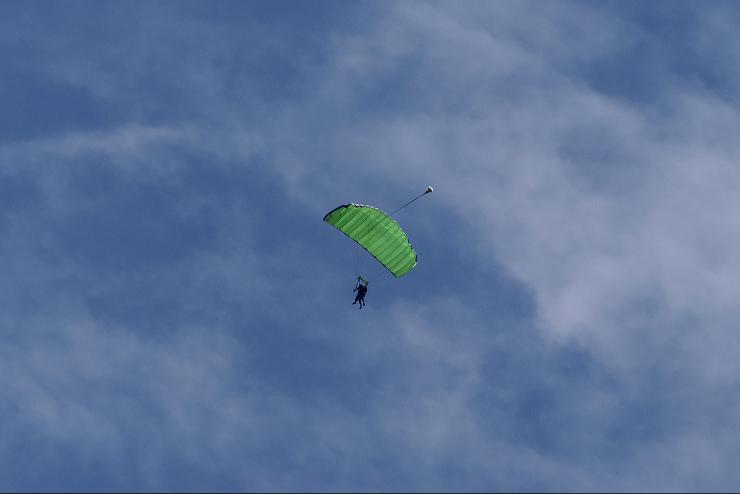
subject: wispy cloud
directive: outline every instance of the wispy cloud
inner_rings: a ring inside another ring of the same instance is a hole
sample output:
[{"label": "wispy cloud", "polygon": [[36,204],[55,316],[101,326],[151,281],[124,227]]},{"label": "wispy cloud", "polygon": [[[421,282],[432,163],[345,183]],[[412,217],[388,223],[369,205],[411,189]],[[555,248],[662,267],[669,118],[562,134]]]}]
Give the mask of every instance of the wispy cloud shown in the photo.
[{"label": "wispy cloud", "polygon": [[[736,98],[734,6],[727,5],[666,4],[446,4],[403,2],[390,5],[357,4],[330,9],[320,31],[279,9],[226,3],[226,15],[185,4],[104,5],[94,17],[88,4],[75,4],[55,21],[30,5],[7,17],[0,36],[9,74],[80,103],[81,112],[33,104],[21,84],[7,85],[36,116],[53,116],[45,126],[21,119],[25,127],[0,137],[0,256],[2,402],[4,475],[10,488],[294,490],[493,490],[724,490],[737,483],[736,315],[738,260]],[[346,281],[350,255],[319,219],[338,202],[359,201],[391,207],[430,183],[437,187],[431,199],[402,219],[422,255],[416,272],[396,284],[373,278],[366,311],[352,310]]]}]

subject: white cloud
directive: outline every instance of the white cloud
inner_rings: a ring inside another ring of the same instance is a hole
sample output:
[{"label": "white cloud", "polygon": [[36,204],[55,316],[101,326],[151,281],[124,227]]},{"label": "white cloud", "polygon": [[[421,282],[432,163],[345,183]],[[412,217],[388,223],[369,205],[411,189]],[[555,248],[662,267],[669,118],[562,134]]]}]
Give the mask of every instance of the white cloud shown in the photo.
[{"label": "white cloud", "polygon": [[[547,56],[560,48],[538,43],[535,48],[484,32],[484,22],[430,5],[415,5],[383,18],[369,37],[335,42],[334,65],[323,75],[318,107],[307,106],[312,113],[325,110],[323,93],[343,95],[342,103],[361,95],[363,83],[396,73],[404,63],[418,62],[410,76],[423,92],[419,98],[430,106],[392,113],[379,119],[357,115],[358,120],[339,129],[329,149],[338,175],[352,163],[365,172],[352,171],[347,181],[379,174],[403,184],[419,177],[433,177],[439,185],[435,201],[445,201],[479,230],[483,263],[493,249],[504,265],[536,292],[541,315],[548,331],[577,337],[598,331],[618,331],[614,320],[635,310],[635,303],[650,300],[673,312],[695,305],[689,312],[708,316],[721,309],[730,310],[734,296],[734,197],[736,141],[731,132],[739,122],[731,106],[704,93],[688,95],[665,88],[672,106],[669,114],[662,114],[596,93],[565,66],[548,63]],[[575,39],[590,39],[592,35],[609,40],[584,57],[598,57],[601,51],[618,50],[620,23],[609,23],[598,14],[571,9],[567,13],[599,20],[585,25]],[[572,20],[569,16],[547,12],[534,16],[534,22],[560,34]],[[523,85],[502,95],[497,90],[511,75]],[[440,101],[461,100],[459,108],[440,107],[428,93],[436,89]],[[317,159],[317,151],[297,146],[295,154]],[[287,133],[306,133],[299,124],[284,123]],[[311,176],[306,173],[297,185],[314,190]],[[481,62],[468,67],[463,62],[473,59]],[[341,182],[319,185],[336,188]]]},{"label": "white cloud", "polygon": [[[734,469],[721,455],[736,459],[736,442],[717,431],[731,430],[738,420],[717,410],[735,410],[737,340],[735,332],[740,224],[737,219],[737,111],[721,97],[680,85],[666,87],[659,106],[641,105],[594,89],[583,69],[642,41],[657,42],[644,28],[581,5],[537,5],[402,3],[368,21],[362,33],[332,35],[326,42],[326,62],[302,65],[303,87],[296,100],[251,101],[245,111],[223,64],[210,61],[221,50],[235,50],[229,32],[190,24],[181,40],[176,29],[164,34],[151,54],[143,42],[125,66],[133,72],[122,82],[104,72],[107,56],[126,48],[114,41],[95,50],[89,66],[76,65],[57,76],[89,88],[99,98],[111,98],[141,82],[137,75],[175,50],[193,46],[193,32],[212,45],[193,55],[192,64],[175,65],[179,90],[193,101],[192,112],[177,122],[159,125],[125,124],[106,132],[64,134],[0,147],[0,165],[6,173],[35,173],[47,200],[40,225],[69,208],[92,207],[65,184],[73,167],[110,166],[131,180],[176,182],[186,165],[182,152],[214,159],[205,166],[270,167],[297,204],[322,212],[333,202],[361,196],[391,202],[400,188],[435,185],[434,201],[444,204],[477,235],[465,241],[469,260],[487,274],[494,260],[533,292],[540,335],[531,334],[532,354],[524,353],[513,336],[476,317],[474,304],[451,297],[416,305],[404,299],[387,314],[363,313],[376,332],[343,315],[331,320],[310,317],[313,342],[331,341],[348,354],[349,370],[369,379],[368,392],[376,395],[369,410],[354,413],[339,391],[301,399],[254,370],[249,344],[233,335],[227,304],[270,311],[285,328],[297,324],[294,314],[282,308],[282,283],[319,300],[333,291],[311,268],[293,274],[287,253],[299,257],[302,246],[265,254],[251,244],[249,208],[233,203],[219,223],[220,249],[190,256],[184,264],[102,280],[122,289],[133,279],[159,282],[153,297],[176,287],[186,309],[213,310],[207,326],[184,325],[161,339],[96,321],[75,292],[55,294],[39,306],[49,318],[37,320],[23,313],[22,297],[34,290],[54,294],[52,268],[30,254],[11,257],[15,270],[1,287],[0,296],[18,312],[1,315],[4,328],[24,328],[5,348],[3,395],[31,412],[21,422],[14,413],[9,445],[31,432],[55,444],[79,442],[91,459],[100,454],[119,458],[128,446],[145,453],[134,467],[154,488],[172,486],[166,456],[173,454],[188,466],[239,480],[246,488],[356,487],[359,479],[382,488],[392,484],[422,489],[438,486],[543,486],[659,488],[713,485],[714,478],[735,479]],[[572,344],[598,362],[596,376],[571,381],[546,360]],[[1,246],[15,254],[45,236],[26,225],[28,217],[13,217]],[[520,368],[490,367],[498,351],[516,355]],[[656,429],[640,438],[641,409]],[[61,263],[56,275],[72,274],[79,266]],[[135,432],[141,428],[157,438],[146,445]],[[720,450],[695,463],[693,451]],[[526,406],[528,398],[540,393],[545,404]],[[181,197],[187,215],[200,204]],[[709,413],[720,424],[695,423]],[[716,37],[700,34],[708,47]],[[100,399],[82,392],[99,389]],[[279,472],[270,453],[285,467]],[[720,29],[720,40],[733,35]]]}]

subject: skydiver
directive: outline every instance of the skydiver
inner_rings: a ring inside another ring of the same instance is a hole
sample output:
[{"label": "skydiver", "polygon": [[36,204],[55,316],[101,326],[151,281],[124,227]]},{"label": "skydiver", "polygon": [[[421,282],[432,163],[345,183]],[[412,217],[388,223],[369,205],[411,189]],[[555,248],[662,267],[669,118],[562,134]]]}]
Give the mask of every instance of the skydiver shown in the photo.
[{"label": "skydiver", "polygon": [[365,304],[364,298],[367,291],[367,287],[369,282],[360,276],[358,276],[358,280],[355,288],[352,292],[358,292],[352,305],[354,305],[359,302],[359,308],[361,309]]}]

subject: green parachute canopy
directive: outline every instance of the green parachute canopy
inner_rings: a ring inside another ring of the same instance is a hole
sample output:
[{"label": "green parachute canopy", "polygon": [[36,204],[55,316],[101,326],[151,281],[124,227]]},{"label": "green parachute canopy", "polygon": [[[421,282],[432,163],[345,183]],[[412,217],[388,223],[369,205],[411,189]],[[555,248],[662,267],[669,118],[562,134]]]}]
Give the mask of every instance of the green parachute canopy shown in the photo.
[{"label": "green parachute canopy", "polygon": [[397,278],[402,276],[410,271],[416,266],[417,256],[406,235],[399,225],[391,216],[372,206],[355,204],[347,204],[336,208],[325,215],[323,221],[335,227],[351,238],[371,254]]}]

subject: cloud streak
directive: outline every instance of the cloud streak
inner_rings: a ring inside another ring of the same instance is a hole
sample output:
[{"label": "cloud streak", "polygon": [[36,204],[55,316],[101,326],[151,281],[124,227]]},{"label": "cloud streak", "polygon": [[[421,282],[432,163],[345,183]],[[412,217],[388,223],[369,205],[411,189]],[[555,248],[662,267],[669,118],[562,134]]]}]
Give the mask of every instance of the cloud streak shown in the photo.
[{"label": "cloud streak", "polygon": [[[226,14],[200,12],[194,4],[139,4],[124,12],[113,4],[88,17],[88,4],[75,4],[57,26],[32,6],[10,15],[37,34],[28,52],[12,41],[23,28],[0,29],[10,75],[34,81],[55,102],[62,93],[80,103],[81,113],[62,111],[45,126],[23,119],[25,127],[0,137],[2,300],[2,397],[4,476],[13,489],[262,490],[726,490],[737,482],[736,358],[737,198],[735,83],[731,3],[701,9],[679,2],[675,15],[637,4],[444,4],[405,2],[380,7],[365,3],[331,9],[317,31],[300,14],[229,3]],[[401,218],[424,261],[400,285],[373,278],[367,310],[350,312],[348,243],[325,230],[319,218],[335,204],[358,200],[391,208],[431,182],[433,198]],[[20,98],[42,117],[55,111]]]}]

